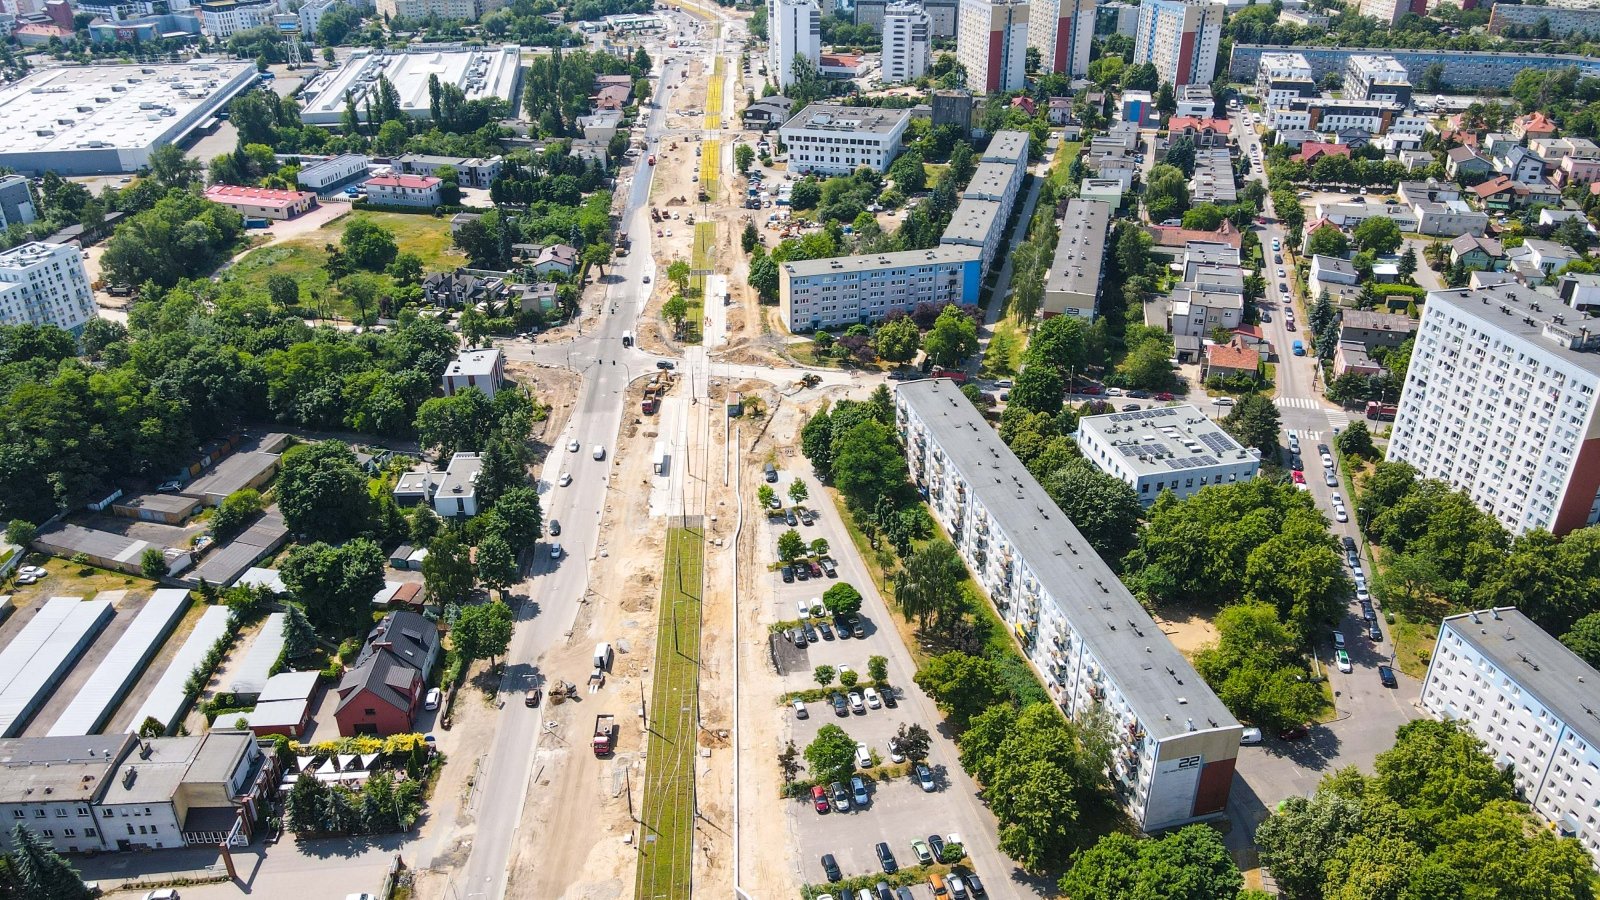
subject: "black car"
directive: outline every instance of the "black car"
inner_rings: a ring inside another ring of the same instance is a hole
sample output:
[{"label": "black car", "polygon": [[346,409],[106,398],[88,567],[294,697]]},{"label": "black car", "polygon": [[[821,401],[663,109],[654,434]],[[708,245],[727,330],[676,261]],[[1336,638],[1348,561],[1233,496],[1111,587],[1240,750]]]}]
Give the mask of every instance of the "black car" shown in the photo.
[{"label": "black car", "polygon": [[964,871],[960,873],[972,895],[978,897],[986,896],[986,890],[979,878],[976,874],[969,871]]},{"label": "black car", "polygon": [[942,859],[945,844],[943,838],[937,834],[930,834],[926,840],[933,854],[935,860]]},{"label": "black car", "polygon": [[1342,537],[1342,543],[1347,552],[1353,553],[1357,550],[1357,546],[1353,537],[1347,535]]},{"label": "black car", "polygon": [[1379,625],[1375,620],[1368,623],[1368,638],[1374,642],[1381,642],[1382,638],[1382,634]]},{"label": "black car", "polygon": [[659,360],[655,363],[657,368],[663,370],[670,370],[675,368],[675,362],[668,360]]},{"label": "black car", "polygon": [[841,880],[842,873],[833,855],[831,854],[825,854],[821,856],[821,864],[828,882],[833,882]]},{"label": "black car", "polygon": [[1120,408],[1125,412],[1137,411],[1141,409],[1140,403],[1126,403]]},{"label": "black car", "polygon": [[807,646],[809,641],[803,629],[797,628],[791,629],[792,635],[792,642],[796,648],[803,648]]},{"label": "black car", "polygon": [[1133,390],[1127,392],[1126,396],[1136,399],[1148,399],[1151,395],[1148,391],[1140,390]]},{"label": "black car", "polygon": [[875,850],[881,865],[885,873],[890,874],[896,874],[898,871],[898,865],[892,852],[889,846],[886,842],[879,842],[876,846]]},{"label": "black car", "polygon": [[892,709],[897,708],[898,702],[895,696],[895,691],[892,686],[884,685],[880,691],[880,696],[884,707]]},{"label": "black car", "polygon": [[1297,454],[1292,456],[1291,463],[1291,468],[1295,471],[1303,471],[1304,467],[1302,458]]},{"label": "black car", "polygon": [[891,891],[890,885],[885,881],[880,880],[876,885],[876,900],[894,900],[894,896]]},{"label": "black car", "polygon": [[833,629],[826,621],[817,623],[816,627],[824,640],[831,641],[835,639],[835,635]]},{"label": "black car", "polygon": [[793,567],[788,565],[781,567],[780,572],[783,583],[792,583],[795,579],[795,571]]},{"label": "black car", "polygon": [[803,623],[801,629],[807,642],[812,643],[818,642],[818,635],[816,630],[809,621]]},{"label": "black car", "polygon": [[849,717],[848,704],[845,697],[841,693],[835,692],[829,697],[837,717]]},{"label": "black car", "polygon": [[559,536],[561,532],[561,528],[559,520],[551,519],[549,525],[549,532],[550,536]]},{"label": "black car", "polygon": [[1376,622],[1377,619],[1374,607],[1370,601],[1360,601],[1363,618],[1370,622]]},{"label": "black car", "polygon": [[793,567],[795,576],[801,581],[807,581],[810,577],[809,567],[802,564]]},{"label": "black car", "polygon": [[1397,679],[1392,668],[1386,665],[1379,665],[1378,672],[1382,686],[1389,688],[1397,688],[1398,684]]},{"label": "black car", "polygon": [[799,524],[798,518],[793,510],[788,510],[785,514],[785,521],[789,526],[794,527]]},{"label": "black car", "polygon": [[864,638],[865,634],[864,621],[858,616],[853,616],[851,622],[851,633],[854,638]]}]

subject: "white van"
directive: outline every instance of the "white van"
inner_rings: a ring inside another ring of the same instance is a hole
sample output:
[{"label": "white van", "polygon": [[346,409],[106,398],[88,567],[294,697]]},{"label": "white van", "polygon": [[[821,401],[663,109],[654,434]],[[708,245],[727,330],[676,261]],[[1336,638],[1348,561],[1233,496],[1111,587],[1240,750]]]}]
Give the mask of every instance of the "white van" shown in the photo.
[{"label": "white van", "polygon": [[605,459],[606,451],[603,445],[594,445],[592,452],[593,459],[599,461]]},{"label": "white van", "polygon": [[595,668],[604,670],[608,670],[611,666],[613,658],[613,653],[611,645],[607,642],[600,642],[595,646],[593,663]]}]

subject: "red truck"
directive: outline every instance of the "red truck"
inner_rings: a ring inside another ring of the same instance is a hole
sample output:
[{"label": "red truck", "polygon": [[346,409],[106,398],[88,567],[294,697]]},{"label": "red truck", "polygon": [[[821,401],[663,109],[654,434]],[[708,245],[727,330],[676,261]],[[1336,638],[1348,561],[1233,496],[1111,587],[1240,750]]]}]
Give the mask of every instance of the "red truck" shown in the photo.
[{"label": "red truck", "polygon": [[1379,421],[1394,421],[1397,411],[1397,405],[1383,404],[1374,401],[1367,403],[1365,410],[1366,418]]},{"label": "red truck", "polygon": [[656,165],[656,157],[653,153],[648,156],[648,165],[652,166]]},{"label": "red truck", "polygon": [[596,715],[592,744],[593,753],[597,757],[607,757],[614,751],[615,716],[606,714]]},{"label": "red truck", "polygon": [[968,377],[967,373],[961,370],[951,370],[938,366],[934,366],[929,377],[938,378],[947,378],[959,383],[963,383],[967,381]]}]

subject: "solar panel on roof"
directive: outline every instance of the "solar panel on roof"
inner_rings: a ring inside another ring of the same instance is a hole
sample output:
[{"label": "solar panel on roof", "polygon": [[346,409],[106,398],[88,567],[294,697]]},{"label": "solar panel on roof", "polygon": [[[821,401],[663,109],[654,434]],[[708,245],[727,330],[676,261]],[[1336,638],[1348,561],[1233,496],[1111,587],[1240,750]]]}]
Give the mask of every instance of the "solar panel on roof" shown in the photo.
[{"label": "solar panel on roof", "polygon": [[1199,435],[1200,440],[1217,453],[1224,454],[1231,452],[1235,449],[1235,444],[1226,434],[1215,432],[1207,432]]}]

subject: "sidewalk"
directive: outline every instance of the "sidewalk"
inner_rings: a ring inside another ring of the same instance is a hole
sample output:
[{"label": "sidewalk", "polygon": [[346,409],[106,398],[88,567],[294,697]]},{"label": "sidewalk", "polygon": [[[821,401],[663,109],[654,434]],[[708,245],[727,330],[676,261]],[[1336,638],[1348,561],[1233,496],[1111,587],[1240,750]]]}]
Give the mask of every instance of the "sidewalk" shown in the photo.
[{"label": "sidewalk", "polygon": [[[1034,176],[1027,193],[1023,198],[1013,231],[1007,245],[1012,251],[1026,238],[1041,189],[1050,172],[1050,166],[1060,142],[1060,132],[1053,132],[1047,142],[1043,160],[1030,168],[1030,173]],[[981,366],[996,324],[1001,314],[1008,306],[1011,279],[1013,271],[1013,254],[1008,252],[997,277],[994,288],[984,312],[984,322],[979,331],[979,349],[967,367],[975,373]]]}]

